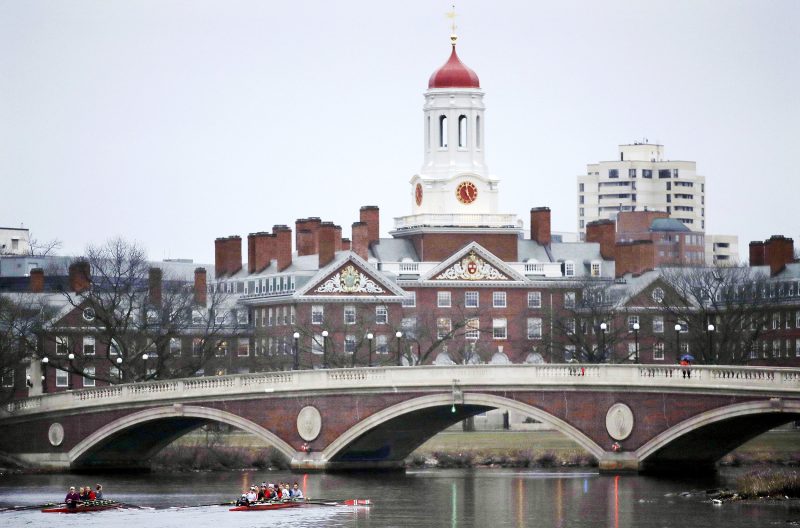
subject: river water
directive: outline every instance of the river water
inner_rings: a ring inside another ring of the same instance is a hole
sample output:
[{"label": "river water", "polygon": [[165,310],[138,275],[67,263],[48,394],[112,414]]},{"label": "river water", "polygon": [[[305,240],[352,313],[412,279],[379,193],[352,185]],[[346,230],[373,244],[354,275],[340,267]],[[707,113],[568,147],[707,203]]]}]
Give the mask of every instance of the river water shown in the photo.
[{"label": "river water", "polygon": [[[800,501],[766,501],[711,504],[703,490],[733,484],[732,469],[705,479],[690,478],[670,479],[641,476],[602,476],[591,470],[513,470],[509,469],[445,470],[430,469],[387,474],[294,474],[286,472],[248,472],[129,475],[16,475],[0,477],[0,506],[32,505],[63,499],[68,487],[102,483],[108,497],[139,507],[78,515],[45,514],[35,510],[0,512],[0,527],[55,528],[65,526],[116,528],[153,527],[207,528],[294,527],[502,527],[659,527],[783,527],[800,525]],[[368,498],[375,502],[371,508],[316,506],[261,512],[229,512],[227,506],[211,505],[231,500],[250,485],[264,480],[298,482],[308,496],[340,499]]]}]

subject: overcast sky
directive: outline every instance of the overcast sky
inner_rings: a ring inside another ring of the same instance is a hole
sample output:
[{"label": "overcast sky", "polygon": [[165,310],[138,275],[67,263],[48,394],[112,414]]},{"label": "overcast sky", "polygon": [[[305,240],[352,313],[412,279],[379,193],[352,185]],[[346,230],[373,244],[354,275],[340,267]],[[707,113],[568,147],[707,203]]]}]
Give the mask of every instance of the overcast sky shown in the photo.
[{"label": "overcast sky", "polygon": [[[153,259],[182,257],[213,263],[213,238],[264,230],[311,215],[341,224],[347,237],[361,205],[379,205],[383,236],[391,229],[393,217],[411,213],[410,179],[422,164],[422,97],[429,76],[449,55],[448,1],[221,1],[0,0],[0,226],[28,226],[37,239],[62,239],[64,254],[80,253],[86,245],[118,235],[142,242]],[[457,2],[460,58],[479,75],[487,106],[485,132],[489,171],[501,179],[500,209],[527,219],[531,206],[550,206],[554,230],[576,231],[576,177],[593,161],[617,159],[617,145],[643,139],[664,144],[668,159],[693,160],[707,182],[707,233],[738,234],[744,258],[748,241],[780,233],[800,239],[798,196],[800,189],[800,0],[536,1],[462,1]]]}]

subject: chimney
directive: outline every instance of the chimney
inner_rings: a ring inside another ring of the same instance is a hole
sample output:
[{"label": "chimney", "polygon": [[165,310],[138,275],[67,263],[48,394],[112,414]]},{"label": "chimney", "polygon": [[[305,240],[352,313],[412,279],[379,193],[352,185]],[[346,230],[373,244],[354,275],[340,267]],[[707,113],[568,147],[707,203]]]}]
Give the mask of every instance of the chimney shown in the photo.
[{"label": "chimney", "polygon": [[319,230],[321,223],[321,219],[318,217],[309,217],[307,220],[307,228],[311,232],[310,253],[308,254],[317,254],[319,250],[318,242]]},{"label": "chimney", "polygon": [[162,299],[162,270],[154,267],[149,269],[148,274],[148,296],[150,304],[160,306]]},{"label": "chimney", "polygon": [[226,238],[223,237],[215,239],[215,273],[217,277],[221,277],[227,274],[225,256],[226,242]]},{"label": "chimney", "polygon": [[378,242],[380,237],[379,226],[379,206],[362,206],[360,209],[360,222],[367,224],[367,241],[368,243],[367,248],[371,244]]},{"label": "chimney", "polygon": [[636,276],[648,271],[655,269],[655,246],[651,240],[638,240],[630,242],[620,242],[616,244],[615,276],[618,278],[630,273]]},{"label": "chimney", "polygon": [[295,236],[297,256],[314,255],[314,243],[312,231],[305,228],[296,232]]},{"label": "chimney", "polygon": [[30,271],[29,289],[31,293],[42,293],[44,290],[44,270],[41,268],[35,268]]},{"label": "chimney", "polygon": [[242,239],[238,236],[229,236],[226,241],[225,257],[226,265],[225,263],[226,270],[229,275],[233,275],[242,269]]},{"label": "chimney", "polygon": [[351,243],[350,239],[346,238],[342,238],[341,241],[341,245],[342,251],[350,251],[351,249]]},{"label": "chimney", "polygon": [[766,264],[765,255],[765,246],[764,242],[760,241],[751,241],[749,245],[749,266],[762,266]]},{"label": "chimney", "polygon": [[275,238],[273,249],[277,262],[277,271],[281,272],[290,266],[292,262],[292,231],[287,225],[276,225],[272,227]]},{"label": "chimney", "polygon": [[196,305],[205,306],[207,302],[207,274],[205,268],[200,267],[195,269],[194,274],[194,302]]},{"label": "chimney", "polygon": [[261,272],[270,265],[273,254],[273,248],[275,237],[271,234],[267,232],[256,232],[248,235],[248,269],[249,273],[254,273]]},{"label": "chimney", "polygon": [[369,242],[368,225],[364,222],[354,222],[352,225],[352,239],[351,250],[363,259],[368,260],[368,250]]},{"label": "chimney", "polygon": [[319,234],[319,268],[322,268],[334,260],[335,254],[336,226],[331,222],[322,222],[320,226],[318,234]]},{"label": "chimney", "polygon": [[784,270],[786,265],[794,261],[794,252],[793,239],[778,235],[774,235],[764,242],[764,250],[765,264],[770,265],[770,275],[774,276]]},{"label": "chimney", "polygon": [[598,220],[586,224],[586,242],[596,242],[600,244],[600,252],[603,259],[608,260],[615,260],[615,226],[613,220]]},{"label": "chimney", "polygon": [[530,238],[542,245],[546,246],[551,244],[551,212],[549,207],[538,207],[530,209]]},{"label": "chimney", "polygon": [[342,227],[336,224],[334,234],[334,252],[342,251]]},{"label": "chimney", "polygon": [[76,293],[80,293],[89,289],[91,284],[90,265],[88,261],[80,260],[70,264],[69,269],[69,286],[70,290]]}]

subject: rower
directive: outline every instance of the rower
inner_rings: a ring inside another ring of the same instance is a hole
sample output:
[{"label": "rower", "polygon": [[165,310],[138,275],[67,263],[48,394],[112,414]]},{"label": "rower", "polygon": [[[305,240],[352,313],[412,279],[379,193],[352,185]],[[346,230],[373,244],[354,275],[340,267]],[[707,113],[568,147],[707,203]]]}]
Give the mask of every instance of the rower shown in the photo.
[{"label": "rower", "polygon": [[94,491],[92,490],[91,486],[88,485],[84,487],[85,493],[85,498],[84,500],[92,501],[96,500],[96,495]]},{"label": "rower", "polygon": [[250,490],[246,495],[246,497],[249,503],[256,502],[258,499],[257,492],[256,494],[255,486],[251,486]]},{"label": "rower", "polygon": [[102,485],[98,483],[97,485],[96,483],[96,493],[95,491],[96,500],[103,500],[103,496]]},{"label": "rower", "polygon": [[77,508],[77,505],[82,502],[80,495],[76,491],[75,486],[70,487],[64,502],[69,509],[73,509]]},{"label": "rower", "polygon": [[302,499],[304,498],[303,493],[299,486],[297,482],[295,482],[293,486],[292,492],[292,498],[295,499]]}]

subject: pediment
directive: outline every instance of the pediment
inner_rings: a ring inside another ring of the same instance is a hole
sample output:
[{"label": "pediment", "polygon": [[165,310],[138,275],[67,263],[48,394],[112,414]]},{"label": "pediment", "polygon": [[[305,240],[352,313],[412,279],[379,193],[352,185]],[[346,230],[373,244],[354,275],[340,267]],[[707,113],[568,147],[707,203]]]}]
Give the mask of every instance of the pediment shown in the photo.
[{"label": "pediment", "polygon": [[297,292],[297,296],[364,296],[368,297],[383,296],[402,296],[406,295],[401,289],[378,273],[368,264],[355,254],[351,253],[345,258],[333,263],[319,272],[318,279],[313,279],[303,288]]},{"label": "pediment", "polygon": [[500,259],[481,246],[476,242],[472,242],[428,273],[422,280],[435,281],[459,281],[482,282],[510,282],[525,281],[524,277],[508,266]]}]

